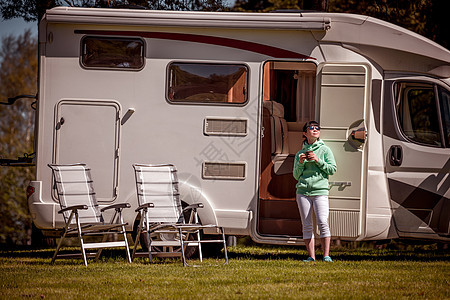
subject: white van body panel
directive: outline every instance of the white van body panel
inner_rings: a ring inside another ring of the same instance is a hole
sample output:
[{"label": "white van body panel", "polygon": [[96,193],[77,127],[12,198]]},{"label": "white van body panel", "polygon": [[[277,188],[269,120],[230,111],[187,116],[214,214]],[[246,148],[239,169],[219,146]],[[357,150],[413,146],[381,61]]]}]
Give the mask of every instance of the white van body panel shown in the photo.
[{"label": "white van body panel", "polygon": [[[132,231],[136,216],[135,179],[131,165],[135,163],[171,163],[177,166],[181,197],[187,205],[202,201],[204,208],[198,211],[202,222],[224,226],[228,235],[250,235],[256,242],[278,244],[298,244],[302,242],[301,224],[295,200],[295,183],[292,178],[293,155],[301,146],[301,129],[306,117],[320,121],[322,128],[321,137],[337,157],[338,172],[330,178],[330,225],[333,237],[348,240],[379,240],[402,237],[448,240],[449,191],[448,160],[450,154],[448,142],[436,148],[417,144],[402,136],[395,107],[397,99],[392,89],[400,82],[425,82],[437,90],[450,90],[450,51],[425,38],[394,25],[370,17],[345,14],[309,13],[228,13],[93,9],[59,7],[49,10],[39,25],[39,98],[36,119],[36,181],[30,182],[36,191],[29,199],[29,207],[35,226],[47,232],[61,229],[64,223],[52,190],[51,170],[46,165],[50,163],[86,163],[90,166],[100,205],[127,202],[133,207],[123,212],[128,230]],[[207,103],[177,102],[171,98],[172,67],[184,64],[238,66],[246,70],[244,89],[236,82],[232,89],[242,89],[246,102]],[[133,39],[142,44],[142,64],[139,68],[101,67],[86,66],[83,60],[85,38],[112,39]],[[421,207],[403,205],[403,201],[424,190],[436,201]],[[401,145],[404,165],[392,166],[389,160],[391,147]],[[276,116],[265,108],[270,101],[283,103],[284,115]],[[275,144],[277,125],[274,120],[280,121],[283,144],[279,153]],[[395,188],[408,184],[412,196],[397,194]],[[404,166],[418,157],[427,157],[411,167]],[[353,135],[355,131],[363,132],[363,138],[358,140]]]}]

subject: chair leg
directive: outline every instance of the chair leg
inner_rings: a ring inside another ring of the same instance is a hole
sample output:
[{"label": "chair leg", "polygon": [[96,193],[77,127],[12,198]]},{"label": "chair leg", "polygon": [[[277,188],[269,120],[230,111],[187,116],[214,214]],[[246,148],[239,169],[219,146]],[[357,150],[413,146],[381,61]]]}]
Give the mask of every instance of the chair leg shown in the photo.
[{"label": "chair leg", "polygon": [[[127,234],[125,227],[126,226],[122,226],[122,232],[123,234],[126,251],[127,258],[129,263],[131,263],[131,258],[130,251],[128,243]],[[116,215],[117,215],[118,222],[120,222],[120,224],[124,224],[122,214],[122,210],[120,209],[116,209],[116,211],[112,219],[111,223],[112,223]]]},{"label": "chair leg", "polygon": [[184,266],[188,266],[188,264],[186,262],[185,254],[185,250],[184,241],[182,235],[182,230],[183,229],[179,228],[180,241],[181,245],[182,259],[183,264]]},{"label": "chair leg", "polygon": [[57,257],[57,255],[62,245],[66,235],[67,231],[66,229],[58,244],[54,254],[52,258],[51,264],[53,264]]},{"label": "chair leg", "polygon": [[148,243],[148,244],[149,262],[152,263],[152,256],[151,241],[152,243],[151,236],[149,230],[149,223],[148,216],[149,215],[145,214],[146,218],[146,231]]},{"label": "chair leg", "polygon": [[153,262],[152,258],[151,239],[150,233],[147,231],[146,230],[148,242],[148,248],[149,262],[151,263]]},{"label": "chair leg", "polygon": [[87,266],[87,259],[84,247],[84,242],[82,237],[81,234],[79,235],[81,246],[82,255],[85,266]]},{"label": "chair leg", "polygon": [[223,264],[228,264],[228,260],[227,249],[226,241],[223,227],[220,227],[220,230],[222,234],[222,236],[224,247],[225,263]]},{"label": "chair leg", "polygon": [[124,240],[126,251],[127,258],[129,263],[131,263],[131,258],[130,251],[127,238],[126,236],[127,234],[124,226],[122,226],[123,236],[124,236]]},{"label": "chair leg", "polygon": [[198,247],[199,253],[199,257],[201,263],[202,261],[202,250],[201,241],[200,234],[200,230],[198,230],[196,235],[197,235]]},{"label": "chair leg", "polygon": [[133,261],[134,260],[137,248],[140,242],[140,235],[142,231],[143,221],[144,220],[143,217],[142,217],[138,226],[138,230],[137,233],[136,238],[133,249],[132,256],[131,260]]},{"label": "chair leg", "polygon": [[132,262],[134,259],[136,254],[137,246],[139,245],[140,241],[140,236],[143,230],[144,224],[145,221],[145,228],[144,230],[147,236],[148,244],[148,250],[149,260],[150,264],[152,262],[151,245],[151,239],[149,229],[149,222],[147,213],[146,209],[143,209],[140,222],[138,228],[137,234],[136,236],[136,240],[134,244],[132,255]]},{"label": "chair leg", "polygon": [[67,234],[68,233],[71,221],[72,220],[75,213],[75,211],[72,211],[66,223],[64,230],[64,232],[56,249],[51,262],[53,264],[57,257],[57,255],[60,249]]},{"label": "chair leg", "polygon": [[87,266],[87,259],[84,247],[84,243],[82,235],[81,228],[79,220],[78,212],[75,212],[75,214],[77,225],[78,236],[80,241],[81,246],[81,250],[83,259],[85,266]]},{"label": "chair leg", "polygon": [[[199,252],[199,257],[201,263],[203,258],[202,252],[201,239],[200,233],[201,235],[201,230],[198,230],[197,233],[198,248]],[[199,224],[199,222],[198,213],[196,208],[194,208],[191,214],[190,223],[192,220],[193,219],[195,223],[195,224]]]}]

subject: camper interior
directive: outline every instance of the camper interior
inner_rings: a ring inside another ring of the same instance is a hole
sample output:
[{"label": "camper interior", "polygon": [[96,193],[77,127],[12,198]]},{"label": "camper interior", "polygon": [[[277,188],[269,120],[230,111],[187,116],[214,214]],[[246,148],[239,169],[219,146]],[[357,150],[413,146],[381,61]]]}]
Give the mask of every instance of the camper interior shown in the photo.
[{"label": "camper interior", "polygon": [[301,149],[303,141],[302,131],[304,123],[315,118],[315,105],[316,65],[311,62],[289,62],[271,61],[264,64],[263,99],[263,120],[264,134],[261,147],[261,173],[258,212],[258,229],[260,235],[278,235],[301,236],[302,232],[300,217],[295,197],[296,197],[295,189],[296,181],[292,175],[295,154]]}]

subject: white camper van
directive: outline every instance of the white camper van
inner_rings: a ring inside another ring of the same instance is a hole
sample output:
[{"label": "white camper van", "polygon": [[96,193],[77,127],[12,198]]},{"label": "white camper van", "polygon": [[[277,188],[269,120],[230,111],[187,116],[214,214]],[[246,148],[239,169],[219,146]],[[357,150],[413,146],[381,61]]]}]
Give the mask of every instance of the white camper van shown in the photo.
[{"label": "white camper van", "polygon": [[28,201],[34,224],[46,233],[61,229],[64,223],[52,189],[51,171],[47,164],[87,163],[91,168],[98,199],[101,205],[128,202],[134,207],[123,212],[131,232],[135,223],[137,201],[132,163],[169,163],[177,165],[183,203],[203,202],[204,208],[199,210],[200,221],[223,226],[229,235],[249,235],[257,242],[275,244],[300,244],[302,240],[301,222],[295,199],[295,182],[292,173],[294,155],[301,148],[303,123],[311,119],[321,123],[321,137],[334,153],[338,167],[336,174],[330,177],[330,225],[333,238],[352,241],[415,238],[449,241],[450,204],[450,51],[423,37],[391,24],[367,16],[323,13],[235,13],[93,9],[59,7],[47,11],[39,26],[39,90],[36,117],[36,180],[30,183]]}]

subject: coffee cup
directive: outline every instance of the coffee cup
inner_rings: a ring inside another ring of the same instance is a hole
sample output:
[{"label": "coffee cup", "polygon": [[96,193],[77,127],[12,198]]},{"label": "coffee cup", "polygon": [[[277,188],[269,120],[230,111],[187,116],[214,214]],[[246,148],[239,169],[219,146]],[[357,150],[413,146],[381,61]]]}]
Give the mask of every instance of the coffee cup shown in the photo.
[{"label": "coffee cup", "polygon": [[305,151],[306,159],[310,159],[310,157],[313,152],[311,151],[306,151],[306,153]]}]

